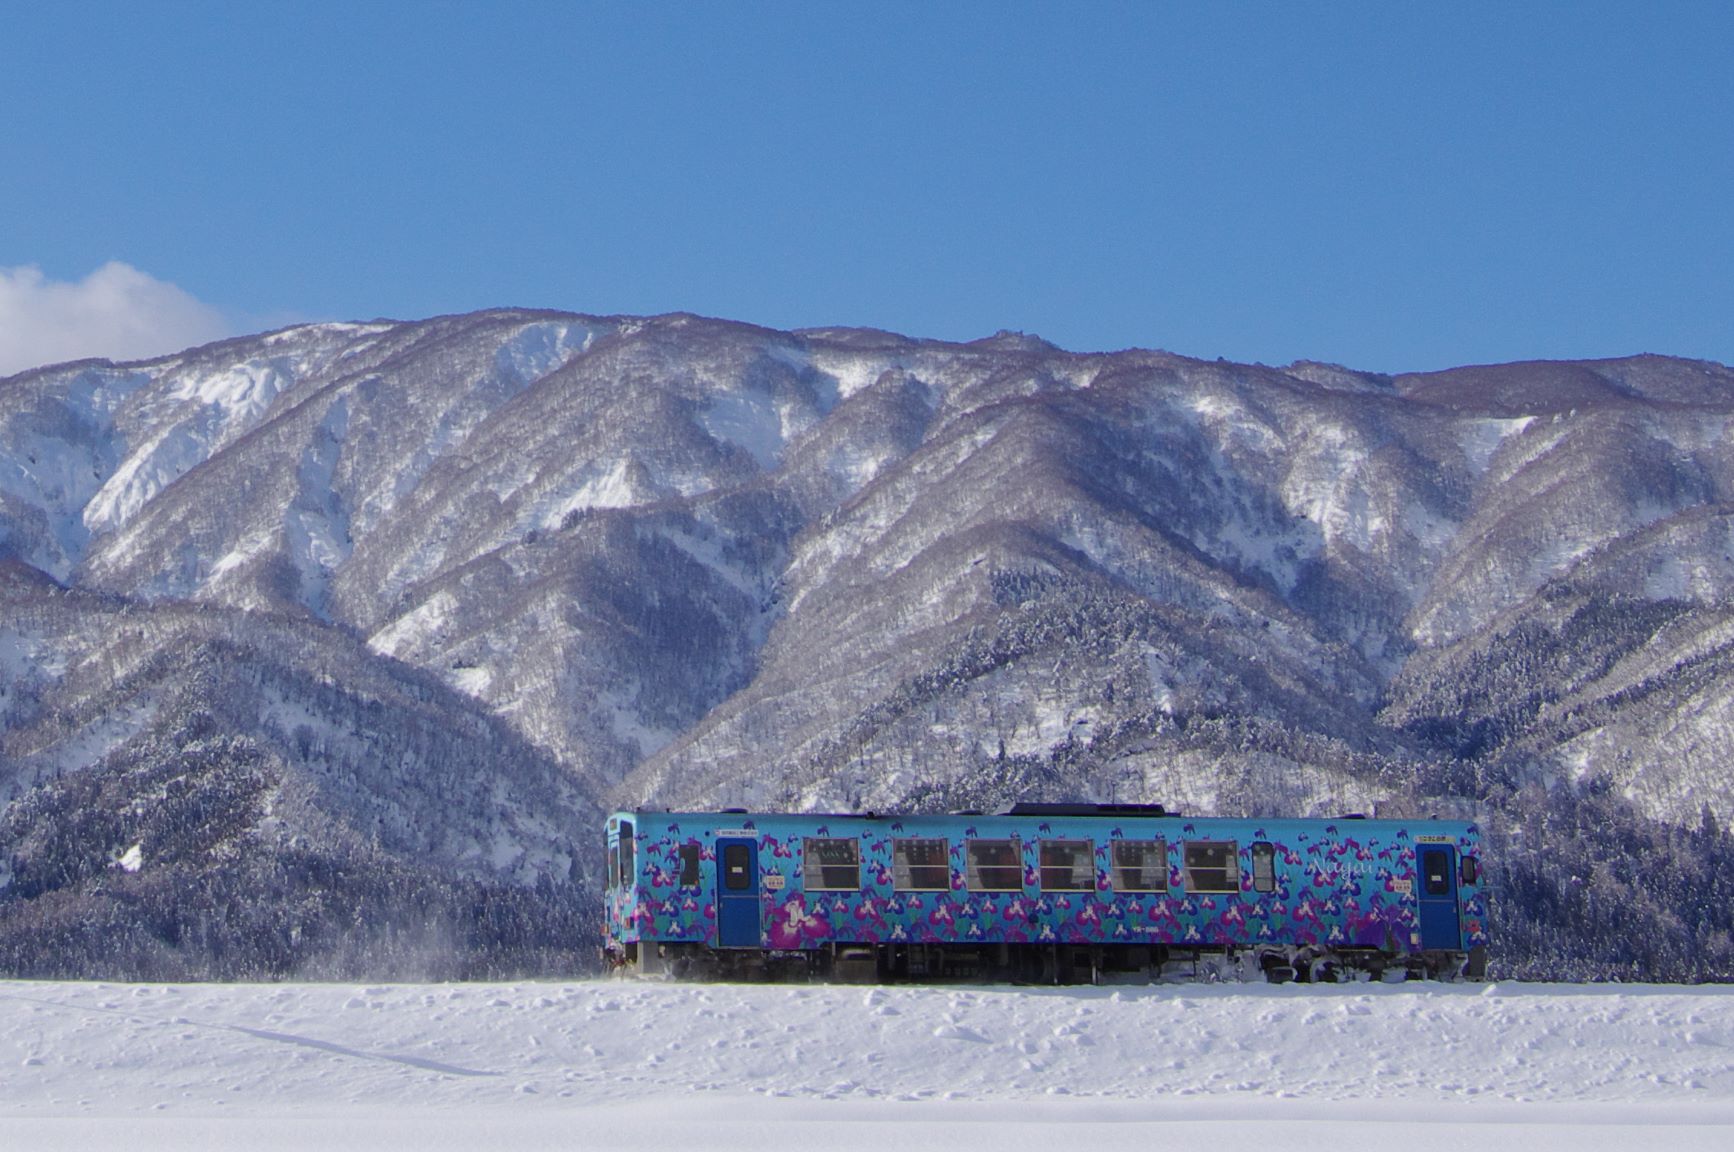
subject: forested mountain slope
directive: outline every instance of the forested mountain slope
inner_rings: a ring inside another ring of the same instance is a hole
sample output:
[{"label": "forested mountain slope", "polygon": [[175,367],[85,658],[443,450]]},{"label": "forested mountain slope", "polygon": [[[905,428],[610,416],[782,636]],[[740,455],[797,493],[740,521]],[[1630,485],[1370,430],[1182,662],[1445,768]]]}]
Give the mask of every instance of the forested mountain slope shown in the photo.
[{"label": "forested mountain slope", "polygon": [[[597,814],[610,802],[894,809],[1089,795],[1232,813],[1436,808],[1479,813],[1506,870],[1507,970],[1560,975],[1625,972],[1631,948],[1648,976],[1734,975],[1729,908],[1705,878],[1727,874],[1734,638],[1724,595],[1734,579],[1734,370],[1662,357],[1497,366],[1392,378],[1307,362],[1278,369],[1138,351],[1076,355],[1019,333],[958,345],[861,330],[781,332],[681,315],[645,319],[502,310],[419,322],[309,325],[135,364],[73,363],[0,379],[0,943],[0,964],[32,971],[40,925],[127,924],[64,955],[152,956],[164,971],[478,970],[569,955],[590,927]],[[290,946],[255,954],[228,898],[241,878]],[[343,948],[342,917],[389,926]],[[197,890],[208,904],[176,921],[173,894]]]}]

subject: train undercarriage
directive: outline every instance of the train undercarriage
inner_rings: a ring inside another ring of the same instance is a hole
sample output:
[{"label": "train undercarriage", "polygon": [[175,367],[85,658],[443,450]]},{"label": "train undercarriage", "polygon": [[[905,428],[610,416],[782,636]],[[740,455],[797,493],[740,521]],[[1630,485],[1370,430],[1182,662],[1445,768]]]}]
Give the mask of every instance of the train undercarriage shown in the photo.
[{"label": "train undercarriage", "polygon": [[622,974],[704,980],[876,983],[1000,982],[1035,985],[1255,982],[1283,983],[1482,979],[1485,975],[1485,950],[1393,953],[1375,949],[1331,949],[1312,946],[1255,945],[1208,948],[1164,945],[1008,944],[837,944],[811,950],[713,949],[696,943],[630,943],[608,957],[611,968]]}]

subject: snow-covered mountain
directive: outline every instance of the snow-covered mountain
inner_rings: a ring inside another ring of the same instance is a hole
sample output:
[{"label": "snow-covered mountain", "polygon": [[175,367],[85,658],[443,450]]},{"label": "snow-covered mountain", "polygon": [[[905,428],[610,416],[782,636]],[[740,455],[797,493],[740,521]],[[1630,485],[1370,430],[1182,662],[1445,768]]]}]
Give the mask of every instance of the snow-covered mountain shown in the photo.
[{"label": "snow-covered mountain", "polygon": [[[599,805],[974,806],[1016,796],[1154,799],[1193,810],[1299,812],[1429,807],[1480,812],[1505,852],[1515,900],[1573,926],[1561,939],[1518,925],[1517,957],[1556,969],[1596,942],[1591,910],[1619,897],[1654,919],[1673,972],[1734,971],[1727,907],[1699,941],[1691,875],[1728,857],[1734,642],[1724,591],[1734,582],[1734,370],[1667,358],[1507,365],[1392,378],[1307,362],[1274,369],[1140,351],[1077,355],[1017,333],[961,345],[848,329],[781,332],[682,315],[642,319],[499,310],[414,323],[308,325],[141,363],[56,365],[0,382],[0,785],[9,876],[41,875],[41,829],[91,773],[114,818],[61,887],[143,883],[154,855],[137,830],[153,802],[138,780],[211,741],[241,742],[269,781],[231,822],[263,861],[299,836],[325,853],[373,852],[393,868],[485,885],[585,885]],[[1626,874],[1660,836],[1669,895]],[[108,867],[139,842],[138,871]],[[22,906],[17,878],[0,908]]]}]

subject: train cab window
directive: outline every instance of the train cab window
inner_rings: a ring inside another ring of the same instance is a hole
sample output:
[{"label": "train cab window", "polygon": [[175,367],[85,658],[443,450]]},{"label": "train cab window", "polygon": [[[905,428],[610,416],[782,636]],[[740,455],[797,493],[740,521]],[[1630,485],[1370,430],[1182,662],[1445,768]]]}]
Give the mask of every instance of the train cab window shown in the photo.
[{"label": "train cab window", "polygon": [[966,840],[966,878],[968,888],[973,891],[1021,891],[1024,886],[1020,845],[1016,839],[996,840]]},{"label": "train cab window", "polygon": [[690,840],[679,846],[679,886],[687,888],[699,887],[701,883],[700,875],[701,871],[702,847],[696,840]]},{"label": "train cab window", "polygon": [[856,838],[820,838],[808,837],[803,842],[803,886],[810,891],[857,891],[861,888],[860,873],[859,842]]},{"label": "train cab window", "polygon": [[1449,895],[1451,891],[1449,872],[1449,852],[1443,849],[1423,849],[1420,854],[1423,885],[1423,892],[1429,896],[1440,896]]},{"label": "train cab window", "polygon": [[1260,841],[1251,844],[1251,854],[1253,878],[1253,888],[1256,892],[1267,893],[1275,891],[1274,847],[1271,843]]},{"label": "train cab window", "polygon": [[1191,841],[1184,844],[1183,861],[1185,888],[1188,893],[1231,893],[1239,891],[1238,853],[1237,843],[1232,841]]},{"label": "train cab window", "polygon": [[899,891],[946,891],[950,889],[949,845],[946,839],[910,839],[893,840],[893,887]]},{"label": "train cab window", "polygon": [[1040,882],[1043,891],[1088,891],[1094,888],[1094,855],[1093,842],[1086,840],[1069,841],[1063,840],[1042,841],[1040,848]]},{"label": "train cab window", "polygon": [[753,846],[743,842],[733,842],[724,844],[723,862],[724,890],[729,891],[744,891],[750,889],[752,876],[752,858]]},{"label": "train cab window", "polygon": [[1111,861],[1111,881],[1115,890],[1125,892],[1165,891],[1167,887],[1167,848],[1163,840],[1145,841],[1118,840],[1112,842]]},{"label": "train cab window", "polygon": [[619,867],[619,852],[617,844],[610,843],[607,849],[606,878],[607,886],[611,889],[618,887],[620,874]]},{"label": "train cab window", "polygon": [[630,822],[622,821],[619,828],[619,844],[617,882],[621,887],[629,887],[633,885],[636,872],[634,826]]},{"label": "train cab window", "polygon": [[1461,861],[1460,870],[1461,882],[1465,885],[1475,885],[1478,881],[1478,861],[1476,857],[1464,856]]}]

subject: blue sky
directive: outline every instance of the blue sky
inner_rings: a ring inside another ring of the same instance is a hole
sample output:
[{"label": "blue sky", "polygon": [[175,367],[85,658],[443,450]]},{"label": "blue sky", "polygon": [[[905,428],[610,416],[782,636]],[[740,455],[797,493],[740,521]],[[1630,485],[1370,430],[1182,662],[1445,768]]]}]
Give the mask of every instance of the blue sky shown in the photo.
[{"label": "blue sky", "polygon": [[92,272],[119,261],[204,322],[243,331],[295,318],[417,317],[505,304],[629,314],[684,310],[783,327],[856,324],[957,340],[1022,328],[1079,351],[1139,346],[1273,363],[1313,357],[1387,372],[1509,359],[1661,352],[1734,362],[1734,4],[819,4],[93,3],[0,0],[0,328],[45,330],[49,293],[76,338]]}]

